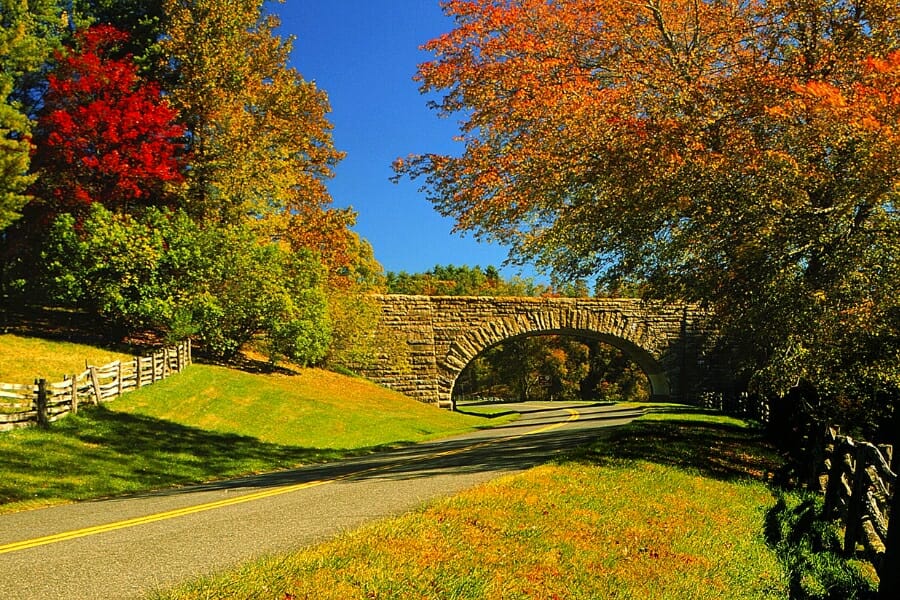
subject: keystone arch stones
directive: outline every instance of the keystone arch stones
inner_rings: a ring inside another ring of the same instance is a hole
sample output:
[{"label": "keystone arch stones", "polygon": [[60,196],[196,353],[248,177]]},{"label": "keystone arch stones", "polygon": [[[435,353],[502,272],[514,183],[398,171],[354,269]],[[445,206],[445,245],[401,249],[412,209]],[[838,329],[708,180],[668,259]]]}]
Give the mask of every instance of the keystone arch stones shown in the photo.
[{"label": "keystone arch stones", "polygon": [[508,339],[524,336],[547,334],[568,334],[602,341],[620,349],[643,369],[648,378],[653,400],[685,400],[698,390],[702,376],[701,348],[706,337],[702,311],[692,306],[649,303],[634,299],[469,297],[379,295],[382,325],[406,339],[408,353],[401,362],[387,357],[363,370],[362,374],[385,386],[425,402],[453,409],[453,387],[458,376],[468,363],[483,351]]}]

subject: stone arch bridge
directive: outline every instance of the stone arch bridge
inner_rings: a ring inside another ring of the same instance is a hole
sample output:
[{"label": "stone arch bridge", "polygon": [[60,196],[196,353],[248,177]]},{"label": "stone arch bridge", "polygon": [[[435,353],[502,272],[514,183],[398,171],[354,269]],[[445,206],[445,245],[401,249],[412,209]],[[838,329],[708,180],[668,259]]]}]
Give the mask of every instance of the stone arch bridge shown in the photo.
[{"label": "stone arch bridge", "polygon": [[691,306],[646,303],[636,299],[469,297],[379,295],[382,325],[406,339],[406,351],[400,359],[384,356],[382,361],[362,370],[362,374],[380,384],[425,402],[454,409],[453,390],[457,378],[469,362],[486,349],[512,338],[545,334],[566,334],[605,342],[621,350],[643,369],[649,381],[653,400],[686,400],[698,391],[705,376],[702,357],[703,343],[706,339],[703,312]]}]

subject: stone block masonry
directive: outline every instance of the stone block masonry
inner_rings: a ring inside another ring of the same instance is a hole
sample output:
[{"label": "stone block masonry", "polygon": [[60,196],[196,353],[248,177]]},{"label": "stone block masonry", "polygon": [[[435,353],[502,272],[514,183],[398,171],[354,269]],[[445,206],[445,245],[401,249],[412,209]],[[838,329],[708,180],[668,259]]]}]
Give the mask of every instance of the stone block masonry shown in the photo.
[{"label": "stone block masonry", "polygon": [[636,299],[475,297],[378,295],[383,325],[405,339],[408,349],[404,365],[388,358],[362,370],[362,374],[385,386],[425,402],[453,409],[452,393],[456,379],[468,363],[486,349],[515,337],[548,334],[563,334],[599,340],[618,348],[642,368],[649,380],[653,399],[685,401],[697,393],[709,378],[703,371],[703,349],[708,333],[704,312],[693,306],[649,303]]}]

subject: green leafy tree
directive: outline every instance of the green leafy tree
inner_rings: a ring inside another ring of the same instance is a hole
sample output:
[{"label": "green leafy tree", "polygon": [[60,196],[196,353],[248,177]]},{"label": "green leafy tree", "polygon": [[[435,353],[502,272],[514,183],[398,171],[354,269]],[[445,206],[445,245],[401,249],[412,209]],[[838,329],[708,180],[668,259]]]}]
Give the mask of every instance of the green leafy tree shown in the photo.
[{"label": "green leafy tree", "polygon": [[535,338],[521,338],[510,340],[488,351],[486,359],[494,365],[498,378],[509,388],[513,398],[523,402],[537,399],[543,395],[543,388],[548,382],[544,381],[541,369],[546,360],[545,348],[541,347],[539,343],[535,343]]},{"label": "green leafy tree", "polygon": [[640,368],[620,351],[610,345],[597,341],[586,342],[588,352],[587,363],[587,373],[580,382],[580,394],[582,399],[587,400],[598,399],[624,401],[636,401],[645,400],[650,397],[649,383],[646,376]]},{"label": "green leafy tree", "polygon": [[579,298],[590,297],[590,290],[587,281],[583,278],[576,278],[578,279],[563,281],[554,281],[552,286],[556,294],[564,297]]},{"label": "green leafy tree", "polygon": [[303,363],[314,363],[324,358],[330,339],[321,265],[307,253],[289,252],[276,243],[259,244],[255,231],[241,225],[218,228],[200,227],[185,213],[150,208],[139,216],[111,212],[100,204],[93,204],[87,217],[78,226],[70,214],[61,215],[54,225],[43,255],[45,284],[52,292],[54,300],[87,309],[122,334],[150,329],[176,340],[195,335],[212,355],[230,359],[249,341],[258,339],[273,360],[285,357]]},{"label": "green leafy tree", "polygon": [[141,69],[142,74],[152,80],[160,80],[164,74],[160,69],[161,56],[160,39],[163,35],[163,0],[78,0],[70,3],[75,12],[74,19],[79,25],[79,29],[91,25],[110,25],[120,30],[128,32],[129,37],[123,46],[124,51],[132,56]]}]

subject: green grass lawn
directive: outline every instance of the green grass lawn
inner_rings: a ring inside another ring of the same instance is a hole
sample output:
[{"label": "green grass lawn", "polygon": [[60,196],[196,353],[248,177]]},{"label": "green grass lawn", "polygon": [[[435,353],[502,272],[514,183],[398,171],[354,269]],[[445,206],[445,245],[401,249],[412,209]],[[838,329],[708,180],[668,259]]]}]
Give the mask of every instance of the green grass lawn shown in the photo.
[{"label": "green grass lawn", "polygon": [[62,381],[64,375],[70,375],[84,371],[86,362],[93,365],[100,366],[122,359],[130,359],[132,355],[107,350],[89,345],[8,334],[0,334],[0,383],[31,384],[35,378],[45,378],[51,381]]},{"label": "green grass lawn", "polygon": [[457,414],[418,402],[365,380],[316,369],[305,369],[293,374],[252,374],[216,366],[192,365],[188,376],[173,377],[135,393],[125,395],[108,405],[111,410],[160,419],[203,430],[251,436],[264,442],[328,450],[351,450],[398,442],[415,442],[487,424],[487,420],[478,416]]},{"label": "green grass lawn", "polygon": [[767,517],[778,503],[769,479],[779,464],[778,456],[761,441],[759,433],[744,422],[685,407],[668,406],[629,426],[613,431],[594,445],[554,463],[490,482],[457,496],[430,503],[418,511],[370,525],[319,546],[293,554],[276,556],[153,597],[161,600],[246,598],[313,599],[602,599],[773,599],[790,597],[791,577],[766,535]]},{"label": "green grass lawn", "polygon": [[84,500],[282,469],[368,452],[385,446],[422,441],[496,423],[512,416],[497,419],[453,413],[426,405],[366,381],[321,370],[303,370],[298,374],[252,374],[222,367],[194,364],[177,376],[119,397],[99,408],[86,408],[53,424],[48,430],[30,428],[0,434],[0,513],[78,500]]}]

